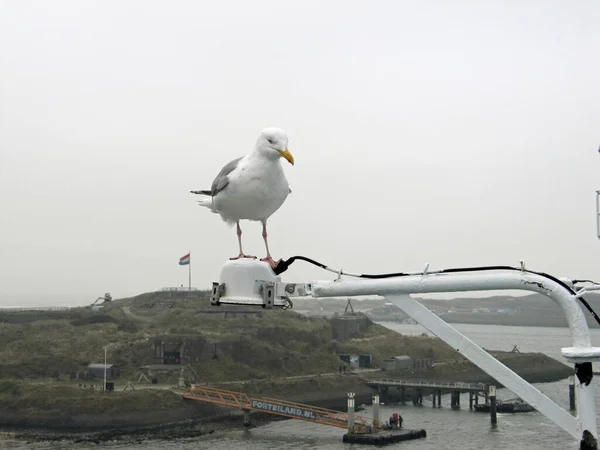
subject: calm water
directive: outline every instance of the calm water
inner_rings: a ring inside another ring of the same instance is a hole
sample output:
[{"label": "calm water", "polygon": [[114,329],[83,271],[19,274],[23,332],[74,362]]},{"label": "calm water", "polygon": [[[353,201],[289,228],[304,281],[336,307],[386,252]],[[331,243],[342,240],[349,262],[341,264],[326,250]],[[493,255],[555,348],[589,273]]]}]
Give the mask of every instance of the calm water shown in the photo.
[{"label": "calm water", "polygon": [[[455,449],[466,450],[497,449],[557,450],[578,449],[578,443],[558,427],[538,413],[511,415],[499,414],[497,428],[491,428],[488,415],[468,411],[468,397],[462,396],[462,410],[454,411],[449,408],[450,399],[448,395],[442,397],[442,408],[432,408],[430,399],[424,398],[422,408],[409,405],[385,405],[381,408],[383,418],[390,416],[392,412],[399,412],[403,417],[406,428],[425,428],[428,434],[426,439],[405,442],[385,447],[390,449],[423,450]],[[276,422],[250,430],[236,430],[218,433],[199,438],[167,441],[144,441],[140,444],[103,443],[98,446],[91,444],[33,444],[11,441],[0,441],[0,449],[33,449],[38,450],[63,448],[78,449],[104,448],[109,449],[168,449],[223,449],[296,449],[301,450],[316,449],[329,450],[366,448],[361,446],[341,443],[343,430],[300,421],[291,420]],[[522,352],[542,352],[560,360],[560,347],[571,346],[569,330],[561,328],[519,327],[456,324],[454,326],[481,346],[486,348],[510,351],[516,344]],[[554,383],[536,384],[539,389],[563,407],[568,408],[568,381]],[[390,324],[385,325],[399,333],[416,335],[427,331],[418,325]],[[593,345],[600,346],[600,329],[591,330]],[[515,396],[509,391],[503,389],[498,391],[499,398],[511,398]],[[368,407],[362,414],[370,415],[372,410]],[[600,412],[600,401],[596,407]]]}]

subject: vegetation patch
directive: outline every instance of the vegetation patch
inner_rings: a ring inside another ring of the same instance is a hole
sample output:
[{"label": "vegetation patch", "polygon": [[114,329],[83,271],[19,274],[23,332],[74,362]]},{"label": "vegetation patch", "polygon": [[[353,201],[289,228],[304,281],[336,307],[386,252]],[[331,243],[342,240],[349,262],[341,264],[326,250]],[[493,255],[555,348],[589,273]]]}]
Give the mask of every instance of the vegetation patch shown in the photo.
[{"label": "vegetation patch", "polygon": [[[185,372],[186,379],[193,383],[202,383],[250,393],[330,406],[342,402],[349,391],[368,397],[371,392],[358,376],[339,375],[340,354],[371,355],[372,367],[378,367],[381,360],[405,354],[414,359],[432,358],[435,364],[431,369],[384,374],[388,376],[417,376],[421,378],[454,379],[461,381],[476,381],[485,375],[437,337],[402,335],[362,318],[359,332],[343,340],[331,320],[321,317],[307,317],[291,311],[258,309],[230,306],[210,306],[209,292],[157,292],[105,303],[100,311],[77,307],[68,311],[42,311],[4,312],[0,314],[0,410],[25,419],[46,416],[77,419],[86,414],[98,418],[98,414],[136,413],[135,419],[150,411],[165,411],[164,420],[189,412],[190,404],[168,390],[160,389],[141,390],[138,381],[142,373],[157,378],[160,384],[177,386],[181,369],[150,374],[145,367],[155,363],[152,343],[168,339],[188,339],[211,350],[189,364]],[[531,379],[543,373],[556,380],[562,370],[571,375],[572,369],[543,355],[497,354],[509,367]],[[121,389],[128,380],[136,384],[136,391],[100,393],[101,380],[80,380],[90,363],[103,363],[105,347],[108,363],[118,366],[121,375],[115,382]]]}]

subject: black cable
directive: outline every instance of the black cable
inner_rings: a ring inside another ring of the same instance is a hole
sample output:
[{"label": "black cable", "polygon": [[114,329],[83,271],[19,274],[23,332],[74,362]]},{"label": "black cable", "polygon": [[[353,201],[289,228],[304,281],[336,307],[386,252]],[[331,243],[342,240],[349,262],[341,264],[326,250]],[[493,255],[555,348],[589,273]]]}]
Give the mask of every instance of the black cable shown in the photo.
[{"label": "black cable", "polygon": [[600,285],[600,283],[596,282],[592,280],[589,280],[586,279],[582,280],[573,280],[571,281],[575,284],[584,283],[590,283],[596,285]]},{"label": "black cable", "polygon": [[[293,262],[297,260],[301,260],[309,263],[326,270],[338,273],[342,275],[368,279],[382,279],[396,277],[410,276],[417,274],[404,272],[377,274],[349,274],[342,271],[337,271],[311,258],[298,255],[287,259],[286,261],[280,260],[278,264],[274,269],[275,274],[278,275],[286,271]],[[553,281],[574,295],[578,294],[571,286],[557,278],[549,274],[510,266],[482,266],[478,267],[468,267],[444,269],[428,272],[428,274],[454,273],[467,272],[486,271],[505,270],[525,272],[535,274]],[[600,319],[588,302],[582,296],[576,297],[586,308],[594,318],[600,326]],[[595,282],[588,280],[573,280],[574,284],[578,282],[590,282],[596,284]]]},{"label": "black cable", "polygon": [[592,308],[583,297],[577,297],[580,301],[586,308],[595,319],[596,320],[599,325],[600,323],[600,319]]},{"label": "black cable", "polygon": [[273,270],[276,275],[278,275],[286,271],[293,262],[297,260],[303,260],[323,269],[329,270],[329,268],[323,264],[316,261],[310,258],[302,256],[294,256],[284,261],[281,259]]}]

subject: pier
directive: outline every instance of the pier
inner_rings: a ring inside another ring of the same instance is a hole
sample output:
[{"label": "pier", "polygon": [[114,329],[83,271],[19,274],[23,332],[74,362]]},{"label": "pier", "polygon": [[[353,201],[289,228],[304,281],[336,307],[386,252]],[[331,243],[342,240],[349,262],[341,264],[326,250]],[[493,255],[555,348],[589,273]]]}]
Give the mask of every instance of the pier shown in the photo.
[{"label": "pier", "polygon": [[460,393],[469,393],[469,408],[472,409],[479,403],[479,396],[483,397],[487,404],[489,387],[483,383],[454,382],[434,380],[408,380],[387,378],[385,379],[366,379],[365,383],[372,387],[377,388],[379,394],[385,397],[390,395],[390,388],[394,388],[399,394],[402,402],[406,401],[406,388],[412,389],[412,400],[414,405],[422,405],[423,394],[431,393],[433,406],[435,407],[437,398],[437,406],[441,408],[441,398],[442,394],[451,394],[451,408],[460,408]]},{"label": "pier", "polygon": [[401,421],[394,424],[383,425],[379,417],[379,396],[375,395],[373,399],[374,416],[371,420],[355,414],[355,393],[348,393],[348,409],[346,413],[339,411],[284,400],[265,397],[251,397],[244,393],[206,387],[193,385],[181,394],[182,398],[236,408],[244,411],[244,426],[251,426],[251,411],[259,412],[341,428],[345,428],[348,432],[343,437],[343,442],[376,445],[382,445],[407,440],[426,438],[426,430],[411,430],[402,428]]},{"label": "pier", "polygon": [[358,431],[366,431],[371,424],[367,419],[361,416],[346,413],[334,410],[277,399],[265,397],[251,397],[244,393],[199,386],[193,386],[182,394],[183,399],[193,400],[227,406],[242,410],[246,413],[245,422],[246,427],[250,425],[250,411],[256,411],[296,419],[347,429],[350,423]]}]

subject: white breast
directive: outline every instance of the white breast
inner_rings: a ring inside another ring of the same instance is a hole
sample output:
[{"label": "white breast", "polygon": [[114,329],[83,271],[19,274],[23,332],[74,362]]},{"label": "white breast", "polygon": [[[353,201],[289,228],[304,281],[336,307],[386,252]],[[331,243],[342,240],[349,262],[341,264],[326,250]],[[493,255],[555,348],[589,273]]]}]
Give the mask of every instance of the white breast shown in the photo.
[{"label": "white breast", "polygon": [[241,160],[237,168],[228,175],[229,183],[225,189],[214,197],[215,208],[226,222],[234,222],[241,219],[259,221],[264,221],[280,208],[289,194],[289,186],[279,159],[271,160],[249,156]]}]

